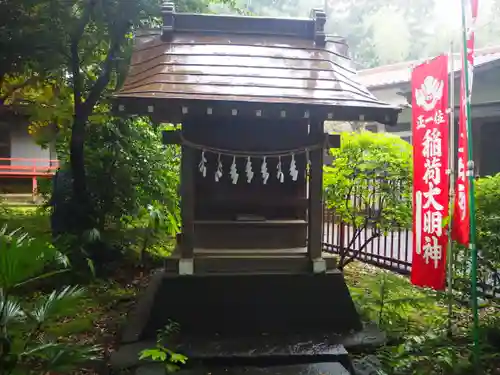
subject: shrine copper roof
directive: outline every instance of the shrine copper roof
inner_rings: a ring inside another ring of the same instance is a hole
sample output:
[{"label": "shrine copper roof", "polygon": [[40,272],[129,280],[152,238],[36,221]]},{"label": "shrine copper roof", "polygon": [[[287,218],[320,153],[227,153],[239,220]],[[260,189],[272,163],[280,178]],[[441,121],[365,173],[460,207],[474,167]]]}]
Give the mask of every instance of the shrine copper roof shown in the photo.
[{"label": "shrine copper roof", "polygon": [[123,86],[115,96],[119,100],[129,98],[222,101],[322,106],[330,108],[333,114],[338,107],[348,107],[362,114],[365,109],[386,124],[396,121],[398,109],[375,98],[360,82],[350,60],[347,56],[347,47],[343,39],[327,40],[322,30],[325,19],[307,19],[278,19],[255,17],[178,14],[166,11],[164,15],[163,35],[153,34],[136,38],[136,45],[131,59],[129,71]]}]

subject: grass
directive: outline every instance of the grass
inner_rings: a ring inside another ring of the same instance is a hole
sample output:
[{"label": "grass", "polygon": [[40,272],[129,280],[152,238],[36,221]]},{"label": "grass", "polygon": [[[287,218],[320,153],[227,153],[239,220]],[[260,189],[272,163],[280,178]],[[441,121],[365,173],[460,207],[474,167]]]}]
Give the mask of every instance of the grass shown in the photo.
[{"label": "grass", "polygon": [[[375,322],[387,333],[388,339],[387,346],[379,350],[378,355],[382,360],[387,374],[407,374],[411,375],[426,374],[471,374],[471,342],[472,317],[470,308],[456,297],[452,302],[451,336],[449,329],[448,299],[445,294],[415,287],[409,282],[408,278],[359,263],[354,263],[345,269],[346,280],[358,309],[365,321]],[[482,374],[500,374],[500,343],[494,339],[495,335],[500,335],[500,305],[491,300],[489,305],[481,310],[481,320]]]},{"label": "grass", "polygon": [[119,326],[123,319],[124,314],[136,296],[137,288],[112,281],[99,281],[87,286],[86,296],[75,305],[65,311],[64,315],[58,316],[49,331],[56,336],[61,337],[66,337],[82,335],[91,336],[98,342],[100,341],[96,335],[102,334],[107,327],[101,324],[107,321],[107,325]]},{"label": "grass", "polygon": [[4,207],[3,211],[0,208],[0,226],[8,225],[9,228],[13,230],[18,228],[22,228],[26,232],[32,237],[43,238],[49,241],[51,237],[50,233],[50,219],[48,213],[41,207],[29,206],[31,207]]},{"label": "grass", "polygon": [[72,316],[67,318],[70,320],[53,323],[55,324],[46,329],[47,333],[56,337],[73,337],[71,336],[87,333],[92,331],[94,326],[94,321],[98,320],[99,314],[92,312],[90,313],[86,313],[82,316]]}]

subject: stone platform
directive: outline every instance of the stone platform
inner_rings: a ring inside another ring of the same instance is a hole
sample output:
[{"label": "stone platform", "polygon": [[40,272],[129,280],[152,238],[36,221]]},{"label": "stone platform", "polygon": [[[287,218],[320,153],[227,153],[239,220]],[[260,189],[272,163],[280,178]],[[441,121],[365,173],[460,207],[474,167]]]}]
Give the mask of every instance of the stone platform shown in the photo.
[{"label": "stone platform", "polygon": [[[156,274],[134,310],[130,315],[122,336],[122,344],[119,350],[113,354],[111,361],[114,368],[129,368],[138,366],[138,354],[143,349],[154,347],[157,331],[163,328],[172,320],[180,325],[180,334],[171,337],[167,347],[187,356],[189,366],[181,372],[187,375],[210,374],[256,375],[275,374],[310,374],[338,375],[353,373],[347,350],[352,351],[383,344],[385,338],[375,329],[364,329],[353,303],[341,272],[334,271],[323,274],[238,274],[178,276],[163,272]],[[158,371],[158,367],[141,364],[138,374],[147,374],[143,371]]]},{"label": "stone platform", "polygon": [[362,330],[362,325],[341,272],[336,270],[323,274],[302,273],[292,274],[207,274],[187,276],[180,276],[161,271],[154,275],[145,293],[139,300],[135,310],[130,315],[122,335],[122,342],[127,343],[155,339],[157,331],[164,328],[171,320],[179,324],[183,335],[217,335],[228,337],[258,336],[262,334],[285,333],[308,334],[329,332],[343,334]]}]

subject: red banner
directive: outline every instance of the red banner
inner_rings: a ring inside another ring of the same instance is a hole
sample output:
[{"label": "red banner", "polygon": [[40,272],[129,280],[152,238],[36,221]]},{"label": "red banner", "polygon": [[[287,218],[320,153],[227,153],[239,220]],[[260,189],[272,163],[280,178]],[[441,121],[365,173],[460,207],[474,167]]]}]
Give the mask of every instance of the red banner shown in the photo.
[{"label": "red banner", "polygon": [[447,114],[448,104],[448,56],[442,55],[414,68],[412,75],[412,122],[414,175],[413,180],[413,249],[411,282],[416,285],[441,290],[445,288],[446,272],[446,255],[447,237],[445,219],[448,215],[449,203],[449,181],[446,171],[448,167],[448,155],[449,121]]},{"label": "red banner", "polygon": [[459,128],[457,158],[457,177],[455,189],[456,194],[454,205],[452,227],[452,238],[459,243],[466,245],[469,243],[470,233],[469,196],[469,188],[467,178],[468,145],[467,128],[467,100],[470,100],[472,89],[474,61],[474,28],[478,11],[478,0],[469,0],[466,7],[467,37],[467,47],[466,56],[468,63],[468,93],[466,93],[465,84],[465,75],[463,50],[462,54],[461,86],[460,91],[459,122]]}]

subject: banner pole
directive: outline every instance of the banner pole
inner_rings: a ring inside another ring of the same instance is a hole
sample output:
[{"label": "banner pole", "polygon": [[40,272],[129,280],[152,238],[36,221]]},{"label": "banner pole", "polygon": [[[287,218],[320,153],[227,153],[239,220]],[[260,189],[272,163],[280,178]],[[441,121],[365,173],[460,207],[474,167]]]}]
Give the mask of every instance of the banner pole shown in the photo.
[{"label": "banner pole", "polygon": [[448,337],[452,338],[453,310],[453,259],[452,222],[453,206],[455,198],[455,132],[454,109],[454,99],[455,95],[454,82],[454,48],[453,41],[450,42],[449,63],[449,147],[449,197],[450,201],[449,208],[448,233],[447,275],[447,283],[448,323]]},{"label": "banner pole", "polygon": [[478,306],[477,283],[477,265],[478,257],[476,245],[476,224],[475,201],[475,183],[473,153],[473,145],[470,98],[471,94],[469,86],[469,69],[467,41],[466,8],[465,0],[461,0],[462,22],[463,61],[466,110],[466,116],[468,144],[468,161],[467,166],[469,186],[469,201],[470,227],[470,234],[469,247],[471,255],[471,295],[472,301],[471,305],[473,317],[473,357],[475,374],[480,375],[480,358],[479,335],[479,321]]}]

